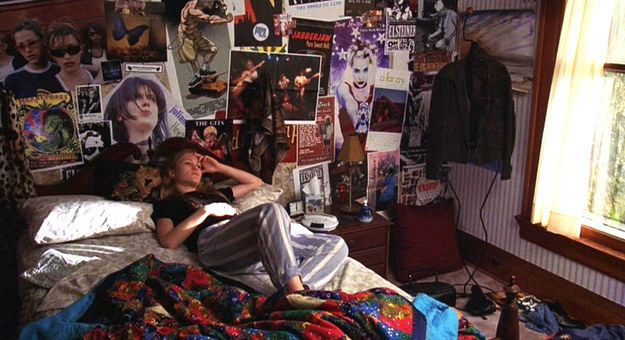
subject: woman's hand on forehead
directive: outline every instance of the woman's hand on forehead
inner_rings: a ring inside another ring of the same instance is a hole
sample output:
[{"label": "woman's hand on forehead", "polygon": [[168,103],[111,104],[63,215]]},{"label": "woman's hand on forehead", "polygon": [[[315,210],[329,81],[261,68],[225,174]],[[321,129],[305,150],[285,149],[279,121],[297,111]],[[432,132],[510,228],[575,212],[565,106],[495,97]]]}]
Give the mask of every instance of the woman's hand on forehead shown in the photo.
[{"label": "woman's hand on forehead", "polygon": [[220,163],[215,159],[213,157],[209,156],[199,155],[198,153],[198,159],[200,163],[202,171],[204,172],[213,173],[218,171],[218,167]]}]

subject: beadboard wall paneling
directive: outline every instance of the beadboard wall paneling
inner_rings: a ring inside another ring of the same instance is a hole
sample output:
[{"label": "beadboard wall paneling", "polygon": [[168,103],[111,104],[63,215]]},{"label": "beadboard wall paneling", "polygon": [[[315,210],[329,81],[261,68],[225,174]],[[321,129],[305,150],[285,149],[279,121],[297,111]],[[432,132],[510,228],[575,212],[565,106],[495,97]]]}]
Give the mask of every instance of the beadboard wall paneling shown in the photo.
[{"label": "beadboard wall paneling", "polygon": [[[483,218],[489,243],[602,296],[625,307],[625,283],[616,280],[520,238],[518,226],[515,221],[514,216],[520,213],[528,139],[529,118],[531,113],[531,94],[524,94],[515,92],[513,96],[515,101],[516,127],[516,141],[512,158],[513,172],[510,180],[501,181],[498,174],[483,210]],[[484,241],[485,237],[479,214],[480,208],[495,174],[493,171],[470,165],[454,164],[450,179],[460,201],[461,208],[459,225],[462,230]],[[538,8],[538,1],[530,0],[459,0],[458,4],[459,12],[471,6],[474,10],[505,9],[531,9]]]}]

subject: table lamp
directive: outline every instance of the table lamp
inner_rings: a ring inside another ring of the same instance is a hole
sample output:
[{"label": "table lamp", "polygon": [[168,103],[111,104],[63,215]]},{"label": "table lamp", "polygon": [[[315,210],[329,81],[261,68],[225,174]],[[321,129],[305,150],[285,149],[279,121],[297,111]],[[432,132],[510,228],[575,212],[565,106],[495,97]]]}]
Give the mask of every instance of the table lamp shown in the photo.
[{"label": "table lamp", "polygon": [[357,135],[351,135],[346,138],[338,155],[338,160],[346,164],[349,170],[349,197],[348,206],[340,208],[340,211],[346,213],[354,214],[359,211],[359,207],[354,207],[352,195],[353,190],[353,169],[366,158],[362,148],[360,141]]}]

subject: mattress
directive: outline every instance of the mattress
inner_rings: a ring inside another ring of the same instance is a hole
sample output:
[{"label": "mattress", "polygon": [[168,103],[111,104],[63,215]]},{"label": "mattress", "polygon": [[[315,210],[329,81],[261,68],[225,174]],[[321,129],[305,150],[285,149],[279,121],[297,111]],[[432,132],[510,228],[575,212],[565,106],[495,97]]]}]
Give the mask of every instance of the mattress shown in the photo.
[{"label": "mattress", "polygon": [[[166,262],[176,262],[200,266],[195,253],[190,252],[183,247],[173,250],[167,249],[159,245],[156,235],[153,231],[129,235],[111,236],[81,240],[67,243],[39,246],[33,245],[27,237],[20,238],[18,249],[18,263],[22,274],[20,281],[20,293],[22,300],[21,323],[25,324],[55,313],[67,307],[84,295],[106,276],[125,267],[148,254],[153,254],[160,260]],[[411,296],[390,282],[352,258],[348,258],[341,266],[334,277],[324,286],[322,290],[339,290],[350,293],[381,287],[391,288],[411,301]]]}]

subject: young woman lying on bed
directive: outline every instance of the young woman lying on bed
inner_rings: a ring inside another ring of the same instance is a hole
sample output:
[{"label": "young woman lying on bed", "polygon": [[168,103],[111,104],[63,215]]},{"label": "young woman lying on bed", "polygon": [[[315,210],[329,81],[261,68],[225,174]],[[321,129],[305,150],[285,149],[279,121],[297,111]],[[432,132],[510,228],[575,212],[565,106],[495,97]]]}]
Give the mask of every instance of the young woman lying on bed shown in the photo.
[{"label": "young woman lying on bed", "polygon": [[[262,182],[258,177],[239,169],[220,163],[211,157],[202,155],[194,147],[187,147],[168,157],[161,193],[162,200],[155,204],[152,217],[155,221],[158,238],[162,246],[173,249],[183,244],[191,251],[197,252],[201,263],[217,273],[233,277],[244,275],[268,274],[276,290],[285,289],[287,293],[304,290],[305,285],[312,289],[318,289],[330,280],[341,263],[347,258],[348,249],[342,238],[334,235],[290,235],[290,218],[285,209],[277,203],[264,204],[240,214],[229,203],[235,199],[260,186]],[[240,184],[219,190],[202,186],[202,176],[206,173],[218,173],[235,180]]]}]

